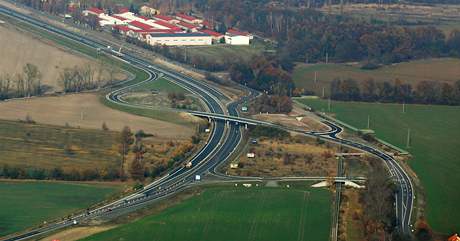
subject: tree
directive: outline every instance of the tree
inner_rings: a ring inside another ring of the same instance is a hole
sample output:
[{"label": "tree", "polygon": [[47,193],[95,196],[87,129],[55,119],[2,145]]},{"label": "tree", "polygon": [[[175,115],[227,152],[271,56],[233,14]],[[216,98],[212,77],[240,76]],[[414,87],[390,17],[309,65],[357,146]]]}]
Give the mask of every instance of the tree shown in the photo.
[{"label": "tree", "polygon": [[144,172],[145,172],[143,163],[139,160],[136,158],[132,161],[130,169],[131,177],[136,180],[143,181],[144,179]]},{"label": "tree", "polygon": [[26,95],[28,96],[41,94],[41,74],[37,66],[33,65],[34,64],[27,63],[23,68],[23,70],[25,77]]},{"label": "tree", "polygon": [[128,153],[129,149],[129,147],[134,141],[133,134],[128,126],[125,126],[122,130],[119,137],[119,152],[121,156],[122,154],[121,173],[123,173],[123,166],[125,162],[125,158]]}]

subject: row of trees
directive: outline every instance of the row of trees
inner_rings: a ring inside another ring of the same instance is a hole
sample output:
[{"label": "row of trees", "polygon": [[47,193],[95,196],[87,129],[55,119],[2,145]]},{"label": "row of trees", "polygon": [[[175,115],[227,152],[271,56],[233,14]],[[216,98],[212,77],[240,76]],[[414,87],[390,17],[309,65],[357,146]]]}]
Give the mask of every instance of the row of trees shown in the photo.
[{"label": "row of trees", "polygon": [[68,170],[64,170],[58,167],[52,169],[36,168],[12,166],[6,165],[0,167],[0,178],[19,179],[26,179],[49,180],[55,180],[78,181],[103,180],[106,181],[116,180],[120,178],[120,174],[118,170],[114,168],[104,169],[90,169],[80,170],[76,169]]},{"label": "row of trees", "polygon": [[[109,67],[100,66],[96,68],[93,67],[89,64],[81,66],[75,66],[71,68],[67,68],[63,69],[59,76],[59,83],[63,88],[63,92],[78,92],[86,90],[90,90],[103,87],[108,85],[112,85],[114,81],[116,72],[116,67],[112,65],[108,66]],[[107,74],[107,78],[104,77],[105,72]],[[100,63],[103,65],[103,62]]]},{"label": "row of trees", "polygon": [[372,78],[361,82],[351,79],[339,80],[341,79],[334,79],[330,85],[330,98],[336,100],[351,101],[386,102],[432,104],[455,105],[460,105],[460,80],[453,83],[434,81],[421,81],[415,84],[415,87],[408,83],[404,83],[398,79],[391,82],[386,81],[382,82],[375,82]]},{"label": "row of trees", "polygon": [[42,94],[44,90],[44,86],[42,86],[41,81],[42,76],[37,66],[27,63],[23,68],[23,72],[13,76],[8,74],[0,75],[0,100],[12,98],[28,97]]}]

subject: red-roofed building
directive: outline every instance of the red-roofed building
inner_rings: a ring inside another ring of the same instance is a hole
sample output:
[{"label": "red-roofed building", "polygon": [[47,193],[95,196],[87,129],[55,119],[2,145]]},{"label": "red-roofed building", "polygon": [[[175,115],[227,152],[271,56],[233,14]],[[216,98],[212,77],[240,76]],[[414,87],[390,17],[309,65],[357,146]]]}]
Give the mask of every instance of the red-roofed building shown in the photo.
[{"label": "red-roofed building", "polygon": [[152,20],[150,18],[140,15],[138,16],[137,17],[143,20],[147,21]]},{"label": "red-roofed building", "polygon": [[124,25],[114,25],[113,28],[114,29],[119,31],[121,35],[122,34],[125,35],[129,32],[127,31],[134,30],[129,27]]},{"label": "red-roofed building", "polygon": [[98,9],[100,8],[92,7],[86,10],[86,15],[90,14],[99,16],[100,15],[105,14],[104,10]]},{"label": "red-roofed building", "polygon": [[214,28],[213,23],[212,25],[209,21],[205,20],[203,21],[202,21],[201,25],[207,28],[208,29],[213,29]]},{"label": "red-roofed building", "polygon": [[176,30],[181,30],[181,28],[177,26],[167,22],[161,21],[155,21],[154,24],[167,28],[173,30],[178,31]]},{"label": "red-roofed building", "polygon": [[195,18],[195,17],[179,13],[177,14],[176,15],[176,19],[180,20],[187,23],[194,24],[198,24],[202,23],[202,20],[200,19]]},{"label": "red-roofed building", "polygon": [[128,24],[138,28],[145,30],[151,29],[154,28],[150,25],[137,21],[133,21]]},{"label": "red-roofed building", "polygon": [[119,7],[118,9],[118,13],[122,14],[130,11],[129,10],[129,9],[125,7]]},{"label": "red-roofed building", "polygon": [[110,16],[114,18],[115,18],[121,21],[126,21],[129,20],[125,18],[120,16],[114,15]]},{"label": "red-roofed building", "polygon": [[235,29],[228,29],[225,35],[225,41],[227,44],[234,45],[248,45],[250,44],[250,40],[253,39],[253,36],[247,32],[242,32]]},{"label": "red-roofed building", "polygon": [[177,25],[185,29],[185,30],[189,30],[193,32],[194,32],[198,31],[198,26],[196,26],[192,24],[185,22],[179,22]]},{"label": "red-roofed building", "polygon": [[200,31],[200,32],[205,33],[212,36],[215,41],[217,42],[221,40],[224,36],[224,34],[219,33],[212,30],[207,29],[203,29],[201,30]]},{"label": "red-roofed building", "polygon": [[161,21],[167,22],[173,24],[173,23],[177,23],[180,21],[178,20],[177,20],[171,17],[164,15],[156,15],[152,17],[155,19]]}]

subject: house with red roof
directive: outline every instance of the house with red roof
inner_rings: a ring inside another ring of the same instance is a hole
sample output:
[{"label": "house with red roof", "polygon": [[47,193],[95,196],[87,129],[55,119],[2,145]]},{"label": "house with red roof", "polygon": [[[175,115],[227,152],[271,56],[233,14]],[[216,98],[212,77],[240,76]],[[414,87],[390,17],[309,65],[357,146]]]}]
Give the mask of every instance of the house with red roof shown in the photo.
[{"label": "house with red roof", "polygon": [[176,24],[180,21],[169,16],[163,15],[156,15],[152,17],[154,18],[154,19],[165,22],[172,24]]},{"label": "house with red roof", "polygon": [[177,19],[184,22],[191,24],[201,24],[202,22],[202,20],[189,15],[186,15],[181,13],[177,13],[176,15],[176,19]]},{"label": "house with red roof", "polygon": [[224,39],[224,34],[216,32],[212,30],[207,29],[203,29],[201,30],[200,31],[200,32],[205,33],[211,36],[212,36],[212,37],[215,42],[219,42],[223,37]]},{"label": "house with red roof", "polygon": [[192,32],[197,32],[199,27],[195,25],[185,22],[180,22],[176,25],[178,26],[184,29],[184,30],[188,30]]},{"label": "house with red roof", "polygon": [[242,32],[235,29],[228,29],[225,35],[225,43],[232,45],[248,45],[250,44],[250,40],[253,38],[252,35],[247,32]]},{"label": "house with red roof", "polygon": [[136,21],[129,22],[129,25],[136,27],[143,30],[148,30],[153,28],[154,27],[150,25],[145,23],[141,22],[134,20]]},{"label": "house with red roof", "polygon": [[129,8],[125,7],[119,7],[118,9],[118,13],[121,14],[128,12],[130,12]]}]

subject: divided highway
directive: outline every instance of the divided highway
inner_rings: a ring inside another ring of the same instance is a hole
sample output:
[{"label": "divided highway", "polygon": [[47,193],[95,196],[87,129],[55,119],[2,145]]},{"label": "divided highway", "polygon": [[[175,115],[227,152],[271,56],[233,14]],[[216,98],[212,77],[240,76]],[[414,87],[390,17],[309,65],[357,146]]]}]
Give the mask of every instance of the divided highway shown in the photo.
[{"label": "divided highway", "polygon": [[[242,129],[245,124],[254,125],[277,126],[270,123],[239,117],[237,109],[238,103],[234,102],[224,106],[221,100],[227,99],[225,94],[212,86],[179,73],[160,68],[134,55],[125,54],[116,57],[148,73],[149,77],[142,82],[122,87],[106,95],[107,100],[122,105],[128,105],[134,108],[149,108],[144,106],[134,106],[123,101],[121,96],[132,88],[145,82],[155,80],[160,72],[166,78],[195,94],[204,102],[208,112],[202,112],[190,111],[191,114],[212,119],[214,127],[206,144],[191,160],[193,164],[192,168],[178,167],[160,179],[148,185],[142,190],[134,194],[106,205],[72,217],[66,220],[56,222],[48,225],[4,240],[23,240],[66,227],[71,226],[82,221],[106,215],[114,215],[117,211],[127,210],[139,207],[148,203],[182,191],[194,182],[195,176],[210,173],[222,177],[226,175],[216,173],[216,168],[223,162],[228,159],[242,140]],[[402,232],[408,233],[411,219],[413,203],[413,186],[409,176],[393,157],[371,146],[343,139],[337,136],[344,129],[332,123],[324,122],[330,127],[330,131],[324,132],[303,132],[299,130],[293,130],[310,136],[319,137],[329,141],[358,149],[374,155],[384,161],[391,175],[399,186],[399,190],[396,196],[396,212]],[[78,42],[95,49],[99,49],[109,54],[113,54],[106,46],[96,41],[50,25],[41,21],[0,6],[0,14],[4,14],[50,32]],[[250,98],[258,93],[251,91]],[[227,176],[230,180],[234,177]]]}]

